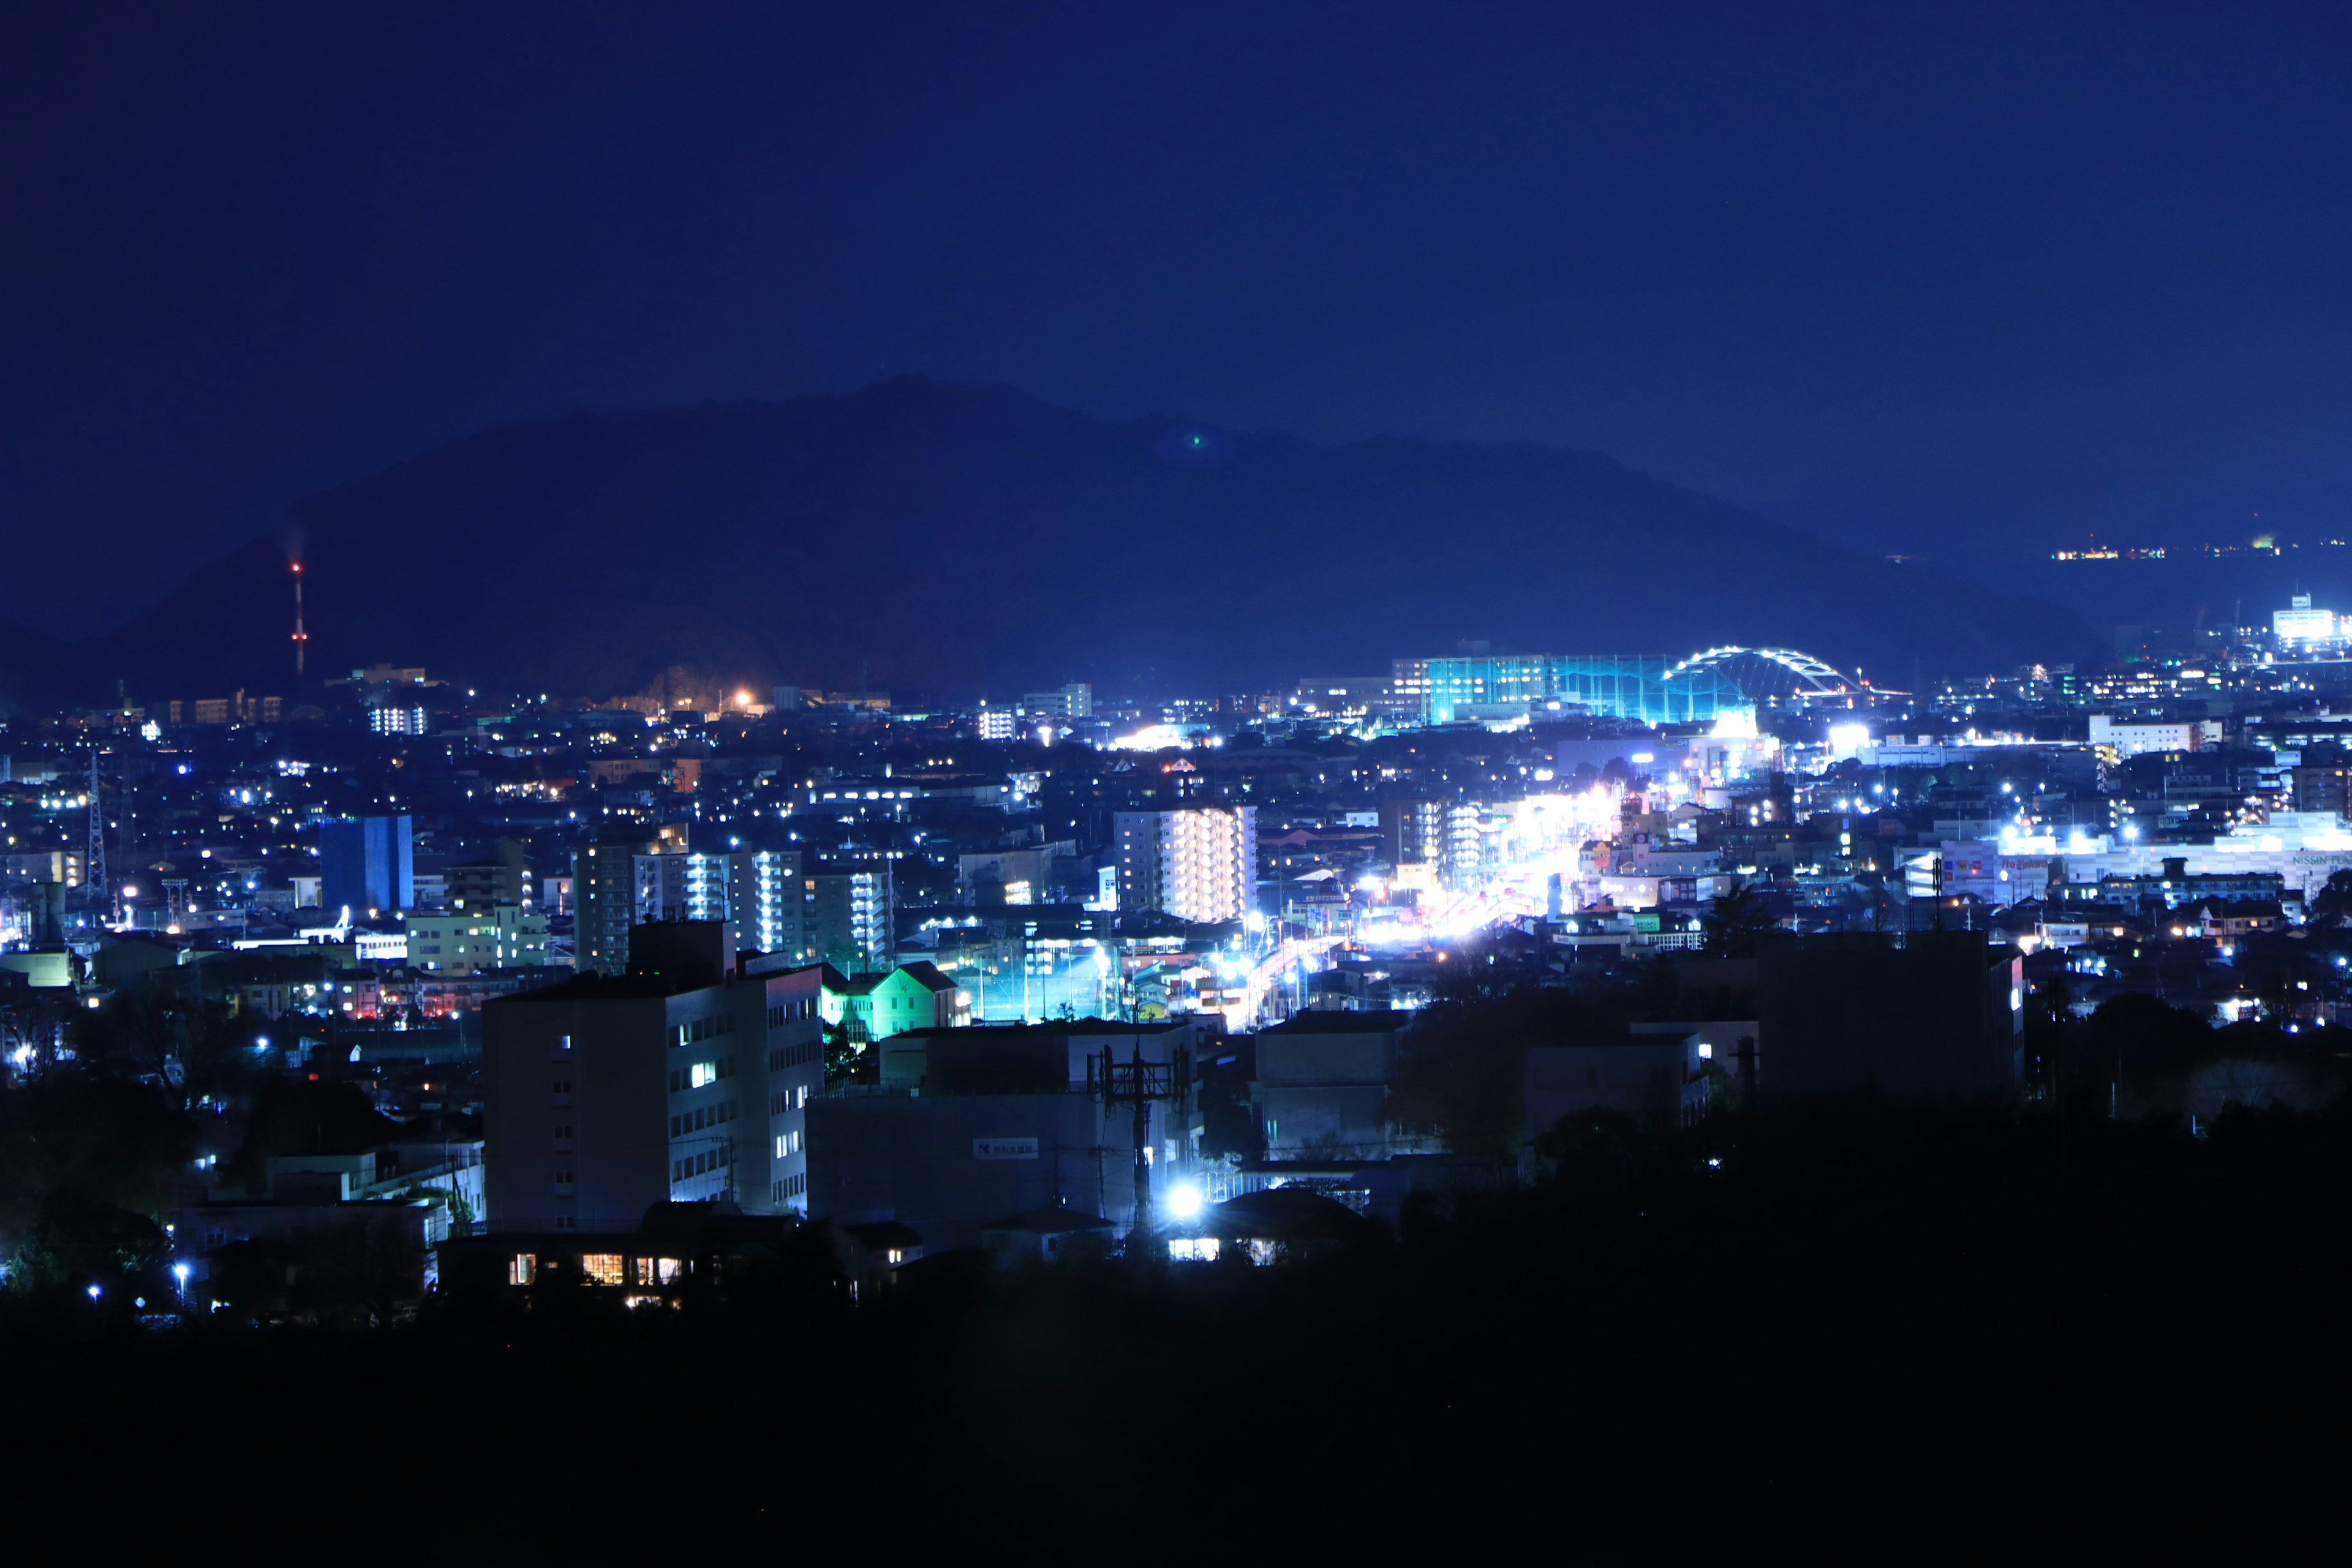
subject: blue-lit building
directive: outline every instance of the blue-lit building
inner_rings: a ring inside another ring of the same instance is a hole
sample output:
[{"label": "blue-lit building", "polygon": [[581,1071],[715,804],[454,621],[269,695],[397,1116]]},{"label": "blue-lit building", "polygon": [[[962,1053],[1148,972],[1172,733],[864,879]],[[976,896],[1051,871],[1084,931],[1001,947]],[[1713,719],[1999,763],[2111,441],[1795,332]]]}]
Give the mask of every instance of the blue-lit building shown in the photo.
[{"label": "blue-lit building", "polygon": [[412,909],[415,904],[411,818],[405,815],[324,820],[319,826],[321,906],[331,914],[347,907],[355,916]]},{"label": "blue-lit building", "polygon": [[1681,658],[1647,654],[1479,654],[1395,660],[1391,686],[1400,696],[1418,701],[1423,722],[1434,724],[1552,712],[1609,717],[1653,724],[1714,721],[1726,709],[1745,708],[1772,697],[1843,695],[1853,689],[1843,674],[1817,659],[1791,650],[1726,647]]}]

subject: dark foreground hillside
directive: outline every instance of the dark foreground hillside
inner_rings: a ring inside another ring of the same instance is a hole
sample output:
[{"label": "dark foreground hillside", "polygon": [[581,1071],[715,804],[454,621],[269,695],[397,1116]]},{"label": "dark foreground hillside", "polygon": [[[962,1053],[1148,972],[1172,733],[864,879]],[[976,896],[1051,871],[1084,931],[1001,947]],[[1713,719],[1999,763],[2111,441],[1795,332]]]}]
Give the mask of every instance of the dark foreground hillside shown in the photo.
[{"label": "dark foreground hillside", "polygon": [[263,1538],[286,1526],[322,1556],[369,1549],[390,1530],[412,1551],[467,1539],[592,1553],[639,1528],[674,1544],[890,1555],[918,1544],[993,1556],[1255,1559],[1280,1544],[1484,1559],[1717,1561],[1727,1549],[1924,1556],[2217,1532],[2243,1545],[2324,1509],[2340,1449],[2343,1217],[2352,1191],[2352,1121],[2231,1112],[2201,1139],[2081,1119],[2061,1173],[2049,1121],[1843,1102],[1783,1107],[1660,1147],[1604,1130],[1562,1143],[1557,1179],[1444,1215],[1412,1213],[1396,1238],[1303,1268],[1082,1266],[952,1283],[852,1311],[811,1271],[755,1299],[649,1322],[592,1320],[552,1297],[526,1315],[442,1311],[412,1329],[349,1336],[123,1332],[19,1306],[1,1352],[20,1510],[49,1477],[138,1498],[156,1517]]},{"label": "dark foreground hillside", "polygon": [[1834,543],[1580,452],[1382,438],[1328,448],[1280,435],[1232,436],[1164,419],[1107,423],[1009,391],[901,379],[841,396],[643,415],[575,416],[488,431],[325,492],[118,634],[38,659],[45,678],[15,685],[111,700],[119,679],[134,700],[284,689],[291,672],[289,553],[305,563],[312,674],[383,661],[423,666],[492,689],[597,697],[650,689],[673,670],[694,681],[974,692],[1087,679],[1118,690],[1259,689],[1310,674],[1384,672],[1392,656],[1449,652],[1464,637],[1524,651],[1685,653],[1724,642],[1801,647],[1886,684],[2085,655],[2085,632],[2072,616]]}]

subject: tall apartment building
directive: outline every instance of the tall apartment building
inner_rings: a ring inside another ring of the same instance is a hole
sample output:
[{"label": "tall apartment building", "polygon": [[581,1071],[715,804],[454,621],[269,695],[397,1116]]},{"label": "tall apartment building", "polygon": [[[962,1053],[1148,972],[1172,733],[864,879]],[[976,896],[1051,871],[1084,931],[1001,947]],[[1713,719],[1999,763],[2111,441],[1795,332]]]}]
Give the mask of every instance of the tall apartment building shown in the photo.
[{"label": "tall apartment building", "polygon": [[[735,946],[800,964],[826,957],[813,933],[818,889],[803,872],[802,854],[793,850],[703,852],[688,849],[684,825],[674,825],[654,839],[626,829],[575,855],[574,899],[578,911],[580,967],[614,974],[627,968],[628,931],[646,922],[678,920],[724,922]],[[841,930],[850,931],[848,889],[844,890]],[[887,957],[891,944],[886,918],[877,951]],[[848,939],[845,933],[834,945],[846,956]]]},{"label": "tall apartment building", "polygon": [[600,830],[594,842],[574,851],[572,884],[576,915],[575,952],[579,969],[608,975],[623,974],[628,967],[630,930],[640,919],[638,856],[684,854],[688,847],[687,825],[678,824],[650,830],[641,826],[609,827]]},{"label": "tall apartment building", "polygon": [[1434,864],[1442,860],[1446,829],[1446,807],[1440,802],[1407,797],[1392,797],[1379,804],[1380,857],[1391,865]]},{"label": "tall apartment building", "polygon": [[761,850],[745,857],[748,870],[744,878],[744,936],[749,944],[763,953],[787,956],[796,963],[814,961],[818,956],[808,939],[808,895],[799,851]]},{"label": "tall apartment building", "polygon": [[534,877],[524,845],[513,838],[499,838],[492,857],[447,868],[445,874],[445,898],[451,910],[479,910],[503,903],[529,907],[536,905]]},{"label": "tall apartment building", "polygon": [[763,957],[737,962],[719,922],[662,922],[635,929],[628,973],[612,977],[584,974],[564,985],[495,999],[483,1008],[487,1209],[493,1230],[623,1230],[634,1227],[654,1204],[727,1198],[753,1214],[807,1212],[806,1105],[824,1088],[819,969]]},{"label": "tall apartment building", "polygon": [[804,940],[814,955],[845,973],[884,972],[892,967],[896,950],[894,887],[891,868],[886,860],[872,866],[820,869],[804,874]]},{"label": "tall apartment building", "polygon": [[1476,886],[1487,869],[1487,837],[1485,828],[1486,814],[1484,806],[1476,803],[1455,803],[1444,807],[1444,835],[1438,861],[1442,884],[1450,889],[1467,889]]},{"label": "tall apartment building", "polygon": [[1233,806],[1114,814],[1113,828],[1118,871],[1118,905],[1121,910],[1159,910],[1190,922],[1239,920],[1255,906],[1256,874],[1255,807]]},{"label": "tall apartment building", "polygon": [[318,826],[323,907],[331,912],[348,908],[357,917],[412,909],[415,903],[411,817],[404,815],[322,820]]}]

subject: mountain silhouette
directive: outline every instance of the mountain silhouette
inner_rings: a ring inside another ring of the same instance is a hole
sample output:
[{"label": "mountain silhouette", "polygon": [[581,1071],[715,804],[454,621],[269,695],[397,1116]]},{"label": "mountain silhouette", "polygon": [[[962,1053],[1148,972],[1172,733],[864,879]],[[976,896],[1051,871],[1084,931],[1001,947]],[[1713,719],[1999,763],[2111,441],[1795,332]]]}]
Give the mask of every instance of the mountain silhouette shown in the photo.
[{"label": "mountain silhouette", "polygon": [[1304,675],[1382,672],[1392,656],[1447,652],[1465,637],[1522,651],[1684,653],[1722,642],[1797,647],[1900,688],[1912,679],[2082,657],[2092,640],[2071,614],[1868,554],[1580,452],[1383,437],[1328,447],[1279,434],[1234,434],[1165,417],[1105,422],[1005,389],[901,377],[845,395],[651,414],[572,414],[464,437],[299,503],[286,528],[221,558],[121,631],[72,648],[0,638],[1,690],[104,701],[122,680],[134,700],[291,689],[289,557],[303,561],[312,679],[374,662],[416,665],[481,689],[593,698],[643,691],[679,671],[696,682],[1005,694],[1067,679],[1141,693],[1273,689]]}]

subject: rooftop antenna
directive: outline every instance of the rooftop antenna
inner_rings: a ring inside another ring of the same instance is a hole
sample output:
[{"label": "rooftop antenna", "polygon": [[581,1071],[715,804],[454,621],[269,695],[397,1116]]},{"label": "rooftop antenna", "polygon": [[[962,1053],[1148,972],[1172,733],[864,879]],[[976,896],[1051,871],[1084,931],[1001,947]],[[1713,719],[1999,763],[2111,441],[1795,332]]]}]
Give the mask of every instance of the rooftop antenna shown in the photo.
[{"label": "rooftop antenna", "polygon": [[297,561],[290,563],[293,584],[295,614],[294,627],[291,639],[294,645],[298,681],[303,679],[305,673],[307,633],[304,627],[303,613],[301,563]]}]

